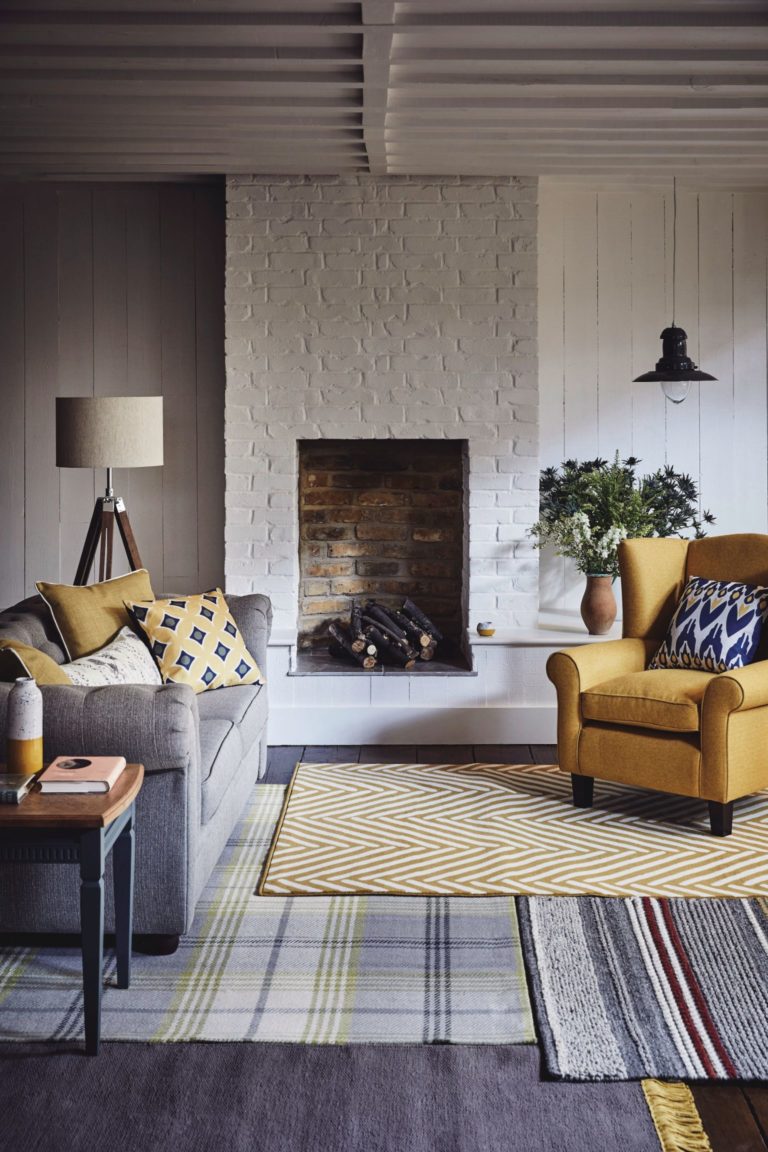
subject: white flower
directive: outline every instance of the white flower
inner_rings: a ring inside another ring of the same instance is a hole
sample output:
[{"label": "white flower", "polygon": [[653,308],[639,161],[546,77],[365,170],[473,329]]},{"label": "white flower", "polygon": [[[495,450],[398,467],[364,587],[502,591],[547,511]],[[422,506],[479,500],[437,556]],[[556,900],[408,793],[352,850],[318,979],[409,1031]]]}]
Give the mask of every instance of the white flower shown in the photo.
[{"label": "white flower", "polygon": [[571,518],[572,530],[576,539],[586,544],[590,542],[592,538],[592,530],[587,515],[582,512],[576,512]]}]

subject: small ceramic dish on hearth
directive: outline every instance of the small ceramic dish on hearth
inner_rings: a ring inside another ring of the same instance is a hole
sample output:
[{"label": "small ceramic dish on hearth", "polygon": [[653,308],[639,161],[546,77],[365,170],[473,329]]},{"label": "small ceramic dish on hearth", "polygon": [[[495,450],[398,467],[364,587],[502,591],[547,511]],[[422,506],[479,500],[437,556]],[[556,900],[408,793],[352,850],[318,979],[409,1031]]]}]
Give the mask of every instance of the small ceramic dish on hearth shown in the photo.
[{"label": "small ceramic dish on hearth", "polygon": [[480,636],[487,637],[492,637],[495,633],[495,627],[492,621],[485,621],[477,624],[477,632]]}]

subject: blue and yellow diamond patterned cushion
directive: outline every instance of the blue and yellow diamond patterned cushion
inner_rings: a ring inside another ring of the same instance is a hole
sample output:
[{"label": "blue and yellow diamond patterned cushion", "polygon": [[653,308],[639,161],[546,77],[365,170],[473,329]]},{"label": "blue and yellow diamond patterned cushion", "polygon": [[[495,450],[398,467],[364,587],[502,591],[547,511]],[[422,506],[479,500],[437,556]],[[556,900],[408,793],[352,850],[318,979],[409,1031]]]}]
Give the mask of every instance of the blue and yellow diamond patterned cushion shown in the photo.
[{"label": "blue and yellow diamond patterned cushion", "polygon": [[764,621],[768,615],[768,588],[755,585],[690,577],[670,623],[666,638],[648,666],[652,669],[687,669],[718,673],[741,667],[752,662],[757,653]]},{"label": "blue and yellow diamond patterned cushion", "polygon": [[126,605],[137,625],[145,635],[165,683],[171,682],[187,684],[197,693],[216,688],[265,683],[259,667],[248,651],[228,608],[224,595],[220,589],[198,595],[184,596],[147,602],[127,601]]}]

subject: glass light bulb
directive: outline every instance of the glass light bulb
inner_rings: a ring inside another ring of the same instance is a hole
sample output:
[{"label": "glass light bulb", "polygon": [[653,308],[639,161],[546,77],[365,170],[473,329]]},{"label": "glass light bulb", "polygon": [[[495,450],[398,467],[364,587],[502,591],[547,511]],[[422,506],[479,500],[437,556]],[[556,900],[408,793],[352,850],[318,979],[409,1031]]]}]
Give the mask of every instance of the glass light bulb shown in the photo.
[{"label": "glass light bulb", "polygon": [[661,387],[664,394],[667,399],[674,404],[680,404],[685,400],[689,393],[691,381],[686,380],[681,381],[666,381],[661,383]]}]

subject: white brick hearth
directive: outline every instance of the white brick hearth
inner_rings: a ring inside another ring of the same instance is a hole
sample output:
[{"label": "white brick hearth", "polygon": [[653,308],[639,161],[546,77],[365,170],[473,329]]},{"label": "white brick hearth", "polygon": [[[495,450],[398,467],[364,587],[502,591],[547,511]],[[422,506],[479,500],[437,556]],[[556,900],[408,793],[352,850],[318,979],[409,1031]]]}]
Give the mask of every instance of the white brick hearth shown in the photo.
[{"label": "white brick hearth", "polygon": [[[487,617],[509,632],[535,627],[538,608],[538,563],[525,533],[537,510],[538,426],[536,259],[536,180],[529,178],[234,177],[228,179],[226,327],[226,579],[231,592],[265,591],[274,603],[276,639],[269,667],[274,742],[388,740],[434,739],[448,712],[464,713],[465,725],[482,725],[490,740],[527,738],[508,731],[502,713],[512,705],[550,704],[540,660],[533,656],[510,667],[510,648],[500,645],[478,648],[477,676],[435,677],[423,671],[410,676],[290,676],[299,598],[297,440],[307,438],[462,438],[469,444],[469,625]],[[464,741],[482,738],[467,729]]]}]

